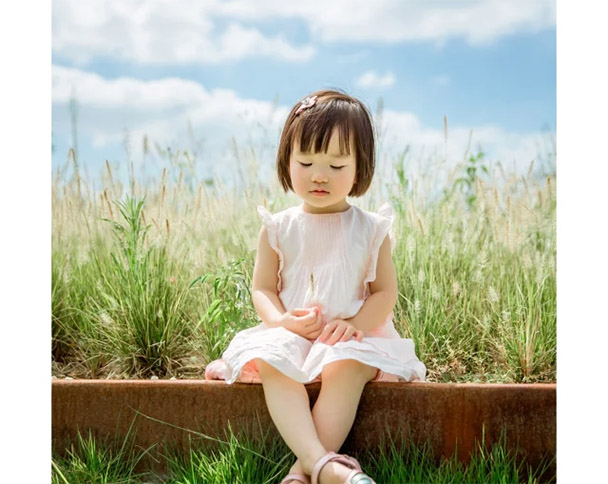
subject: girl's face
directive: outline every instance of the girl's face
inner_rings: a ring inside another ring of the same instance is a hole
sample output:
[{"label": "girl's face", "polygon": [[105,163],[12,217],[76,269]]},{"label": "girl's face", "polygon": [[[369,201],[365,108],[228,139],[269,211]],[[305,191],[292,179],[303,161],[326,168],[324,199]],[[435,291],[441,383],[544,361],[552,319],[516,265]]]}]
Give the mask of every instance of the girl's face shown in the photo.
[{"label": "girl's face", "polygon": [[351,190],[356,178],[356,163],[355,150],[351,139],[350,155],[340,155],[338,131],[333,131],[327,152],[309,153],[304,154],[299,149],[299,144],[297,139],[294,143],[289,165],[291,181],[294,191],[304,202],[304,211],[311,213],[328,213],[345,211],[349,206],[345,199]]}]

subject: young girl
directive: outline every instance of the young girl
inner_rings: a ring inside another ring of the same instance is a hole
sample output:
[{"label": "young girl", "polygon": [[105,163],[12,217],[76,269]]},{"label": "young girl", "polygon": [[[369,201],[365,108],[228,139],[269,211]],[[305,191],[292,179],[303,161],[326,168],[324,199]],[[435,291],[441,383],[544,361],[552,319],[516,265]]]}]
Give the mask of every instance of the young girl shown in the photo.
[{"label": "young girl", "polygon": [[[312,483],[373,483],[353,457],[337,454],[352,426],[363,389],[367,381],[424,381],[426,368],[416,357],[413,340],[401,338],[393,326],[393,309],[397,300],[397,281],[391,256],[393,212],[389,204],[384,204],[375,215],[346,202],[346,196],[362,196],[371,185],[375,164],[374,132],[369,112],[361,102],[341,92],[325,90],[314,93],[292,108],[282,132],[277,157],[278,176],[284,190],[293,190],[303,203],[272,215],[262,206],[256,207],[262,221],[252,285],[252,299],[262,324],[237,333],[220,360],[210,363],[206,370],[206,379],[223,379],[227,382],[262,382],[269,413],[284,440],[298,459],[282,483]],[[321,380],[321,391],[312,412],[304,383]]]}]

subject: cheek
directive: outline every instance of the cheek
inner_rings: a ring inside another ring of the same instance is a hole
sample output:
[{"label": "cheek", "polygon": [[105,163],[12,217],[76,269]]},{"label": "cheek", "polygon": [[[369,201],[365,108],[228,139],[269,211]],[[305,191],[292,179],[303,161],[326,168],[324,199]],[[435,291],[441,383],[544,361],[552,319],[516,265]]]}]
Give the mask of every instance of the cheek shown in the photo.
[{"label": "cheek", "polygon": [[355,179],[355,170],[351,170],[347,171],[344,171],[346,172],[340,174],[340,183],[345,186],[350,186],[354,183]]},{"label": "cheek", "polygon": [[296,188],[301,186],[303,182],[302,170],[292,164],[290,167],[290,177],[293,185],[295,189]]}]

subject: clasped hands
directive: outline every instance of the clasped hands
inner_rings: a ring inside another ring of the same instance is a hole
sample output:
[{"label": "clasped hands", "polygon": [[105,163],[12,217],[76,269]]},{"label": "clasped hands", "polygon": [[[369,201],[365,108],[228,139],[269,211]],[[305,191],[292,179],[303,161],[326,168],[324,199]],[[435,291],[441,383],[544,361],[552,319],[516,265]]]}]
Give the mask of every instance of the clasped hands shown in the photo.
[{"label": "clasped hands", "polygon": [[317,340],[331,346],[338,342],[345,342],[355,338],[358,342],[362,341],[364,333],[356,328],[350,323],[342,319],[335,319],[325,324],[322,314],[318,306],[310,308],[294,309],[283,314],[281,318],[281,325],[290,331],[311,341]]}]

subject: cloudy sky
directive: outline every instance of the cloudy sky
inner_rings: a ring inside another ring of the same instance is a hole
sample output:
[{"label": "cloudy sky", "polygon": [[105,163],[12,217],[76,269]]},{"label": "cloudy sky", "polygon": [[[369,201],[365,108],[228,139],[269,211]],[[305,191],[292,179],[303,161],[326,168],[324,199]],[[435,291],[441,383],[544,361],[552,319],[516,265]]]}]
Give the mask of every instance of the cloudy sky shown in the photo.
[{"label": "cloudy sky", "polygon": [[[472,151],[481,146],[488,158],[527,170],[531,160],[548,150],[555,131],[556,58],[555,3],[550,0],[477,0],[447,1],[347,0],[292,2],[277,0],[240,1],[192,0],[54,0],[52,10],[52,117],[53,167],[64,165],[73,137],[69,100],[76,99],[76,129],[80,162],[91,176],[98,176],[106,159],[117,166],[129,158],[138,166],[149,164],[152,171],[159,160],[154,147],[196,151],[200,171],[211,175],[234,162],[232,138],[242,150],[252,145],[261,166],[272,166],[281,125],[292,105],[319,88],[338,87],[363,100],[375,114],[381,99],[384,109],[382,117],[377,119],[382,137],[381,151],[387,159],[409,146],[411,156],[421,159],[445,153],[452,164],[462,159],[472,131]],[[143,157],[143,136],[147,135],[152,152]],[[448,123],[448,143],[444,144],[444,115]]]}]

